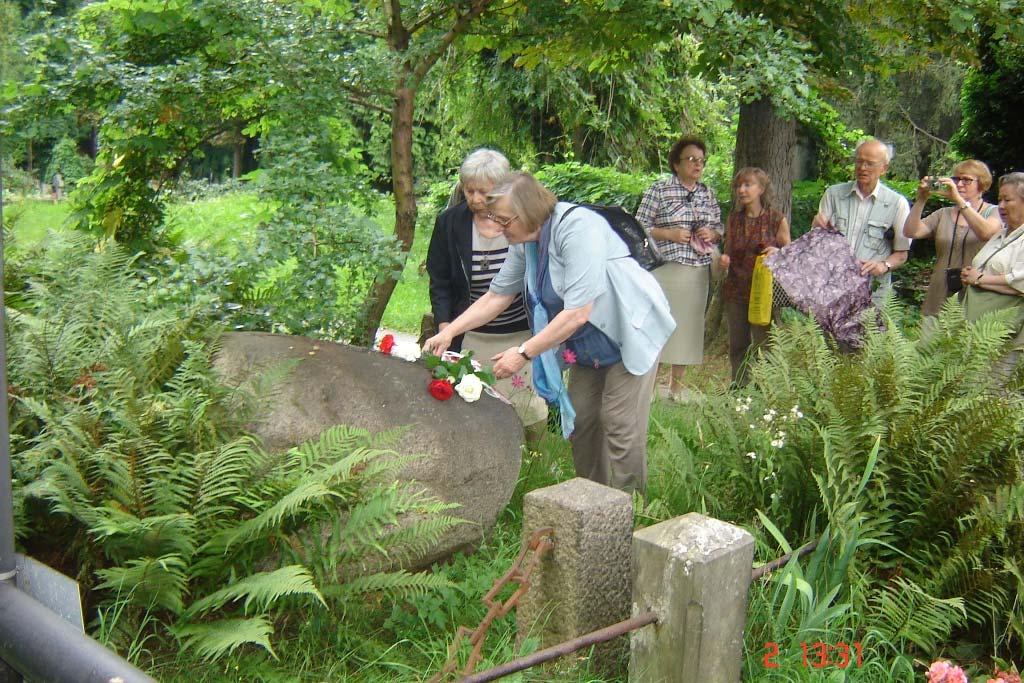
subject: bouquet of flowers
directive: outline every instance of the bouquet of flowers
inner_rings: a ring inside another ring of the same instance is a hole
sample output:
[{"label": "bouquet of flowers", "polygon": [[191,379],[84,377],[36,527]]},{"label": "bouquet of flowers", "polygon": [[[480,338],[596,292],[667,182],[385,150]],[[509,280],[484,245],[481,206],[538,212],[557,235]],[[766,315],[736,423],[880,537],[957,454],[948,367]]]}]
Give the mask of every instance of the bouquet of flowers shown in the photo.
[{"label": "bouquet of flowers", "polygon": [[377,342],[375,346],[377,351],[383,354],[398,357],[409,362],[417,361],[421,355],[421,350],[418,344],[411,341],[405,342],[396,340],[393,334],[384,334]]},{"label": "bouquet of flowers", "polygon": [[425,363],[430,370],[432,379],[427,389],[436,400],[448,400],[457,392],[467,403],[478,400],[485,387],[493,385],[495,381],[493,373],[482,369],[481,365],[472,359],[473,351],[468,351],[463,354],[448,351],[439,356],[425,354]]},{"label": "bouquet of flowers", "polygon": [[[481,365],[472,358],[473,352],[469,351],[463,354],[446,350],[440,357],[428,353],[424,355],[426,366],[431,372],[432,379],[428,385],[428,391],[434,398],[442,401],[450,399],[457,392],[466,402],[475,402],[486,389],[493,395],[498,395],[488,389],[496,382],[493,373],[483,370]],[[384,334],[375,342],[374,349],[383,354],[398,357],[409,362],[420,360],[422,352],[418,344],[411,341],[398,341],[393,334]]]}]

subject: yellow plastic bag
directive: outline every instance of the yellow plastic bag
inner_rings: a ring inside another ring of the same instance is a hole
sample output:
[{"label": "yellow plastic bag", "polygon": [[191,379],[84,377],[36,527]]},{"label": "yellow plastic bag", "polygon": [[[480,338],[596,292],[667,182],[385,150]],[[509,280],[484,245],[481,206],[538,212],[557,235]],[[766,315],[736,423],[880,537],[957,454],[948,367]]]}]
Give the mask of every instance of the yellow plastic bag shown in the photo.
[{"label": "yellow plastic bag", "polygon": [[764,264],[764,255],[757,255],[753,269],[752,280],[748,310],[748,321],[752,324],[766,326],[771,322],[773,287],[773,277],[771,272]]}]

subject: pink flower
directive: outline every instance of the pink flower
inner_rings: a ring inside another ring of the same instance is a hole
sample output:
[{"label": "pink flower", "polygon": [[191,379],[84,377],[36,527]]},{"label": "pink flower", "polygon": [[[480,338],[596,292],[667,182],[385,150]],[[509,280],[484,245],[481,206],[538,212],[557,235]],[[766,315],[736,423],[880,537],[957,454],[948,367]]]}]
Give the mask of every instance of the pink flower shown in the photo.
[{"label": "pink flower", "polygon": [[565,348],[562,353],[562,358],[565,363],[569,365],[574,365],[577,361],[577,356],[571,349]]},{"label": "pink flower", "polygon": [[525,382],[523,377],[518,374],[514,374],[511,378],[511,384],[513,388],[517,389],[521,389],[525,387]]},{"label": "pink flower", "polygon": [[940,660],[933,663],[926,674],[927,679],[929,683],[968,683],[968,679],[963,671],[960,667],[953,665],[949,662]]}]

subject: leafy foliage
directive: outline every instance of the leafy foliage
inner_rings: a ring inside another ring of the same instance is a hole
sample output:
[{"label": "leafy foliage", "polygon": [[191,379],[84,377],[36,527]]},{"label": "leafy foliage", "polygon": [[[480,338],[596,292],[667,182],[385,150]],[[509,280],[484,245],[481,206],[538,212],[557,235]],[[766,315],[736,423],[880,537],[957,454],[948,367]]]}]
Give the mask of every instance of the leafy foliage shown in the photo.
[{"label": "leafy foliage", "polygon": [[74,140],[64,137],[54,147],[51,154],[50,164],[44,177],[50,182],[56,173],[60,173],[64,181],[69,188],[74,186],[79,180],[89,174],[92,168],[92,160],[87,156],[79,154]]},{"label": "leafy foliage", "polygon": [[1020,110],[1024,88],[1024,74],[1019,67],[1024,54],[1024,46],[1007,41],[987,40],[982,43],[980,54],[980,65],[968,73],[960,100],[963,112],[963,120],[959,131],[953,140],[953,145],[966,156],[985,160],[991,167],[995,177],[1021,168],[1021,159],[1024,152],[1024,135],[1015,123],[1014,113]]},{"label": "leafy foliage", "polygon": [[[20,533],[36,551],[74,568],[107,614],[116,605],[126,629],[148,613],[204,658],[216,658],[247,642],[270,649],[270,637],[280,629],[279,617],[291,610],[341,609],[368,594],[390,596],[425,593],[445,582],[392,568],[407,553],[423,548],[460,521],[447,512],[454,506],[429,499],[413,487],[387,483],[409,459],[386,449],[396,437],[337,427],[284,454],[269,454],[241,430],[241,423],[254,414],[253,396],[220,385],[210,366],[216,340],[194,306],[146,305],[145,284],[133,276],[132,262],[120,248],[107,244],[95,249],[80,235],[65,241],[56,238],[33,258],[28,282],[10,319],[12,435]],[[116,627],[106,627],[114,643],[121,645]]]}]

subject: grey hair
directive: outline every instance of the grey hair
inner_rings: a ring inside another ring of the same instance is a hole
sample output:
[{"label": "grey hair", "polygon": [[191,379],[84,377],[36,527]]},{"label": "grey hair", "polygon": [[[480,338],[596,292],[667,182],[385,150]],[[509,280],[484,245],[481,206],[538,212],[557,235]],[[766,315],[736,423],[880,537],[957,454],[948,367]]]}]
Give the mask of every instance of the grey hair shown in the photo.
[{"label": "grey hair", "polygon": [[1005,186],[1013,186],[1019,198],[1024,199],[1024,172],[1017,171],[1005,174],[999,178],[999,187],[1001,188]]},{"label": "grey hair", "polygon": [[511,175],[497,185],[487,197],[488,206],[492,205],[502,196],[508,196],[510,208],[530,233],[538,230],[551,215],[558,201],[555,195],[527,172],[518,172]]},{"label": "grey hair", "polygon": [[885,159],[885,163],[888,164],[891,162],[893,155],[893,149],[891,145],[873,137],[862,139],[856,146],[855,151],[855,155],[860,151],[863,146],[870,143],[874,143],[880,145],[883,150],[883,154]]},{"label": "grey hair", "polygon": [[460,181],[463,186],[475,182],[481,182],[491,185],[495,185],[506,177],[510,171],[510,165],[508,159],[500,153],[492,149],[480,148],[469,154],[462,163],[459,171]]}]

